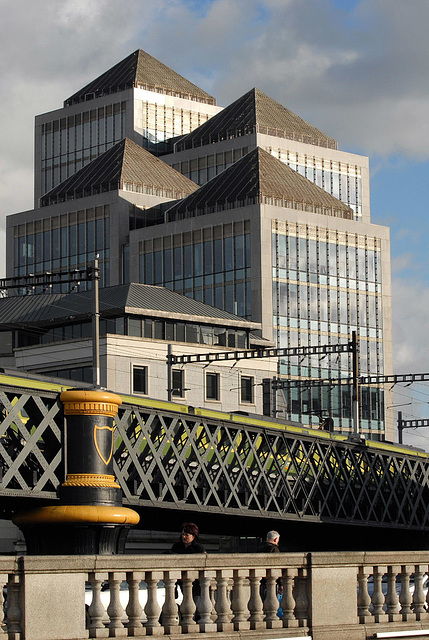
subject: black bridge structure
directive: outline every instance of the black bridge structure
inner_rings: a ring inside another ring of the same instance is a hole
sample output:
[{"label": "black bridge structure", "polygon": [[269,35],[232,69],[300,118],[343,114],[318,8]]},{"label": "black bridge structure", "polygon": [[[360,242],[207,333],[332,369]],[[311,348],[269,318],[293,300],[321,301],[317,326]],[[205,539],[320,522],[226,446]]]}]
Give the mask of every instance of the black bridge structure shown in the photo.
[{"label": "black bridge structure", "polygon": [[[195,519],[205,531],[238,536],[257,535],[272,529],[280,530],[284,539],[289,537],[292,550],[311,544],[312,549],[346,548],[423,549],[429,536],[429,454],[403,445],[370,441],[309,428],[268,418],[198,409],[175,403],[121,395],[123,402],[115,419],[114,472],[123,492],[123,504],[140,512],[142,528],[179,531],[181,522]],[[65,420],[59,395],[66,387],[33,379],[0,374],[0,518],[10,518],[20,511],[58,501],[57,489],[65,481]]]}]

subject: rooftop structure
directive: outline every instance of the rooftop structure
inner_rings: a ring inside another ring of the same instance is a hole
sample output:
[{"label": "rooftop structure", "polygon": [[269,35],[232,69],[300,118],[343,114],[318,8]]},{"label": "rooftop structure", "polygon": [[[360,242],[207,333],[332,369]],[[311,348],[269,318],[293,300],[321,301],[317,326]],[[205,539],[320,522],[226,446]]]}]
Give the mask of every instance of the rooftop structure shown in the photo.
[{"label": "rooftop structure", "polygon": [[216,104],[215,98],[144,51],[139,49],[118,63],[64,101],[64,107],[81,102],[87,102],[98,97],[109,95],[131,88],[138,88],[164,94],[214,105]]},{"label": "rooftop structure", "polygon": [[192,132],[182,137],[175,145],[175,151],[179,151],[245,135],[254,131],[278,137],[287,138],[308,144],[337,149],[336,141],[256,88],[255,87]]},{"label": "rooftop structure", "polygon": [[353,210],[262,149],[257,147],[203,186],[167,210],[167,219],[171,221],[196,216],[209,211],[229,209],[251,203],[267,203],[282,207],[286,207],[349,219],[353,219]]},{"label": "rooftop structure", "polygon": [[111,147],[126,137],[157,154],[162,151],[163,144],[171,138],[187,134],[220,110],[213,97],[142,50],[137,50],[66,99],[63,108],[36,116],[35,126],[35,207],[39,206],[40,198]]},{"label": "rooftop structure", "polygon": [[166,192],[171,199],[183,198],[198,187],[184,176],[173,170],[167,165],[129,139],[125,138],[67,179],[42,197],[40,203],[42,207],[47,205],[110,191],[126,190],[132,192],[162,195]]}]

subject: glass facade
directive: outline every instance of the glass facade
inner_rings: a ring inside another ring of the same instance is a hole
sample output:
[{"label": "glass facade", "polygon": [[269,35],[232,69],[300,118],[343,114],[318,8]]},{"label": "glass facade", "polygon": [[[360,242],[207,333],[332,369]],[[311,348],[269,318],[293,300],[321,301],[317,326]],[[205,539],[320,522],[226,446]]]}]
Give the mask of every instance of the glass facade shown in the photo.
[{"label": "glass facade", "polygon": [[[358,332],[360,352],[360,374],[383,374],[383,323],[381,265],[381,244],[378,238],[330,230],[301,224],[273,221],[272,243],[273,293],[273,321],[279,347],[334,344],[350,340],[353,331]],[[308,423],[312,414],[326,413],[334,418],[335,426],[346,432],[350,431],[352,424],[350,389],[338,385],[300,389],[290,387],[285,393],[288,418]],[[352,369],[351,353],[323,356],[315,355],[293,360],[281,360],[279,374],[295,378],[350,378]],[[383,431],[383,393],[379,388],[362,389],[362,427],[364,432]]]},{"label": "glass facade", "polygon": [[[30,222],[14,226],[14,275],[39,274],[48,271],[56,272],[80,268],[85,268],[91,264],[97,254],[99,255],[100,277],[100,287],[109,286],[110,242],[110,214],[109,205],[85,209]],[[54,293],[66,292],[70,288],[67,284],[62,286],[64,291],[54,290]],[[85,285],[91,283],[82,283],[81,288]]]},{"label": "glass facade", "polygon": [[[100,319],[100,335],[104,336],[108,334],[125,335],[152,339],[192,343],[197,344],[214,345],[244,349],[249,347],[249,336],[246,330],[172,320],[135,316],[121,316],[117,317]],[[92,326],[91,321],[83,321],[44,329],[40,327],[33,327],[28,330],[16,330],[12,343],[12,334],[8,331],[7,341],[17,347],[24,347],[41,344],[48,344],[67,340],[92,338]]]},{"label": "glass facade", "polygon": [[202,185],[216,176],[230,166],[236,161],[248,153],[248,147],[236,149],[192,159],[172,164],[172,167],[184,175],[197,184]]},{"label": "glass facade", "polygon": [[280,160],[315,184],[322,188],[336,198],[351,207],[355,213],[355,217],[358,221],[362,216],[362,184],[361,169],[359,166],[315,157],[282,149],[275,149],[271,147],[265,147],[265,150]]},{"label": "glass facade", "polygon": [[[166,105],[164,96],[154,96],[154,94],[148,91],[142,91],[135,94],[144,93],[143,99],[136,97],[134,101],[134,113],[135,127],[136,131],[142,135],[143,141],[142,146],[152,151],[152,145],[158,145],[166,140],[173,137],[189,133],[209,119],[210,115],[206,113],[195,110],[186,109],[178,106]],[[159,146],[157,146],[158,151],[163,149]],[[200,109],[205,108],[201,104]]]},{"label": "glass facade", "polygon": [[250,221],[242,221],[235,223],[214,226],[185,233],[142,241],[139,246],[139,281],[145,284],[160,285],[205,303],[249,319],[251,318],[251,269],[250,246]]},{"label": "glass facade", "polygon": [[126,136],[125,127],[126,102],[119,102],[95,109],[88,110],[81,113],[47,122],[41,125],[41,193],[44,194],[65,180],[121,140]]}]

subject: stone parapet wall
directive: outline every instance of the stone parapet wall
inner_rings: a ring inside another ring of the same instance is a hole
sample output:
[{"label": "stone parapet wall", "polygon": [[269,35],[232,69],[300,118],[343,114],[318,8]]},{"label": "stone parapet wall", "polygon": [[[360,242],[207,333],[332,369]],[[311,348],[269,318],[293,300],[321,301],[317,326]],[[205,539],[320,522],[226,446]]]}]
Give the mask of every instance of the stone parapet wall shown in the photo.
[{"label": "stone parapet wall", "polygon": [[179,636],[204,633],[212,638],[289,639],[306,637],[315,640],[364,640],[389,634],[422,637],[422,632],[429,630],[428,594],[429,551],[385,552],[248,554],[105,556],[32,556],[0,558],[0,578],[5,598],[3,629],[8,638],[26,640],[82,640],[87,638],[118,637],[168,636],[172,640]]}]

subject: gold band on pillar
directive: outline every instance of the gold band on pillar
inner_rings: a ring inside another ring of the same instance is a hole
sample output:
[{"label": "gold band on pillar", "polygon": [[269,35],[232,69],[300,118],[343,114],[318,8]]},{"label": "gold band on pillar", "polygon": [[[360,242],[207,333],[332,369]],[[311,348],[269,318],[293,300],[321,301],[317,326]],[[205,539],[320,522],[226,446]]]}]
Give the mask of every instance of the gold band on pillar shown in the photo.
[{"label": "gold band on pillar", "polygon": [[107,487],[120,488],[120,485],[115,481],[115,477],[111,475],[91,474],[78,473],[74,474],[67,474],[66,481],[61,485],[64,487],[76,486],[89,487]]},{"label": "gold band on pillar", "polygon": [[64,405],[64,411],[65,415],[101,415],[113,417],[117,414],[118,408],[122,403],[122,399],[116,394],[109,392],[102,391],[80,390],[73,389],[62,392],[60,397],[61,401]]},{"label": "gold band on pillar", "polygon": [[24,514],[21,514],[14,517],[13,522],[18,525],[59,524],[88,523],[122,525],[134,525],[138,523],[140,519],[139,515],[133,510],[125,507],[118,507],[87,505],[59,505],[55,506],[44,506]]}]

